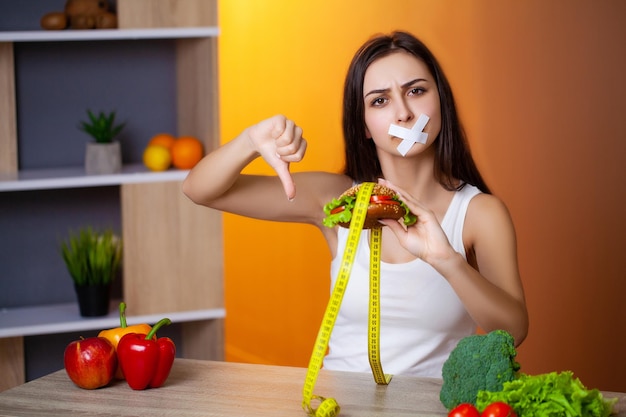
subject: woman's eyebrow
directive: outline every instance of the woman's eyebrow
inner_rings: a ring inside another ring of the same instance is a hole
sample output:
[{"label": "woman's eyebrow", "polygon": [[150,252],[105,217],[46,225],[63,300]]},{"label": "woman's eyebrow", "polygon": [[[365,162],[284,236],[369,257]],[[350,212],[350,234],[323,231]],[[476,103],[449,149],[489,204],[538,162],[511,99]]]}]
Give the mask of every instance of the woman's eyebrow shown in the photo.
[{"label": "woman's eyebrow", "polygon": [[385,93],[391,90],[388,88],[386,89],[378,89],[372,90],[364,95],[364,98],[368,97],[369,95]]},{"label": "woman's eyebrow", "polygon": [[[422,78],[417,78],[400,85],[403,89],[411,86],[419,82],[426,81],[428,81],[426,79]],[[391,90],[388,88],[384,89],[378,89],[372,90],[365,94],[364,97],[365,98],[373,94],[379,94],[388,92]]]},{"label": "woman's eyebrow", "polygon": [[415,79],[410,81],[402,85],[403,88],[405,88],[420,82],[425,81],[423,82],[427,81],[426,79],[422,78],[417,78]]}]

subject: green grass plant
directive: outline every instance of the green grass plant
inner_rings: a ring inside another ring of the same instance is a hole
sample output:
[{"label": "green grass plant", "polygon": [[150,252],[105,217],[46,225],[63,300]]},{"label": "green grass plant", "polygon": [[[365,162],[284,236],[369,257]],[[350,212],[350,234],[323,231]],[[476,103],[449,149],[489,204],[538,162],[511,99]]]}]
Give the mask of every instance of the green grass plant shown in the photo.
[{"label": "green grass plant", "polygon": [[122,240],[109,229],[99,232],[90,227],[86,227],[76,232],[70,232],[68,239],[61,243],[61,252],[69,273],[77,286],[98,285],[106,285],[113,282],[121,265],[122,255]]}]

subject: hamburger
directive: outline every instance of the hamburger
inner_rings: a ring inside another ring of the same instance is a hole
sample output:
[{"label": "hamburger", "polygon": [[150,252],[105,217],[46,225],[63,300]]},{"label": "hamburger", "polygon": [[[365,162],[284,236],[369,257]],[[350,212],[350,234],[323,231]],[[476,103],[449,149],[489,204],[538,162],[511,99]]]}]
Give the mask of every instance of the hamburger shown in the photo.
[{"label": "hamburger", "polygon": [[[401,201],[395,191],[383,185],[375,184],[371,194],[363,229],[382,228],[383,224],[379,223],[378,219],[393,219],[397,220],[402,219],[406,226],[414,224],[417,219],[415,215],[411,213],[405,203]],[[328,227],[332,227],[338,225],[349,229],[352,216],[352,211],[355,205],[360,185],[356,185],[348,189],[338,198],[333,200],[324,206],[324,211],[326,216],[323,220],[323,224]]]}]

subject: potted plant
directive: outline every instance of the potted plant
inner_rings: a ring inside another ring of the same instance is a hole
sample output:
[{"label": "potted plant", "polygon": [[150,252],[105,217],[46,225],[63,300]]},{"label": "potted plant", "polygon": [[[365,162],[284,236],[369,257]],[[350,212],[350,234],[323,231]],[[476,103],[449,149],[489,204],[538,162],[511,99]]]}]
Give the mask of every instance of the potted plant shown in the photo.
[{"label": "potted plant", "polygon": [[69,273],[73,280],[79,304],[81,316],[100,316],[108,314],[109,308],[111,285],[120,269],[122,256],[122,240],[109,229],[102,232],[98,232],[90,227],[82,228],[78,233],[70,232],[68,240],[61,243],[61,253]]},{"label": "potted plant", "polygon": [[120,172],[122,164],[121,149],[120,143],[114,140],[124,127],[126,123],[115,124],[115,118],[116,114],[114,111],[107,114],[101,112],[96,116],[91,110],[87,110],[89,122],[82,121],[79,125],[79,129],[90,135],[95,140],[87,143],[85,159],[85,170],[88,175],[95,174],[110,174]]}]

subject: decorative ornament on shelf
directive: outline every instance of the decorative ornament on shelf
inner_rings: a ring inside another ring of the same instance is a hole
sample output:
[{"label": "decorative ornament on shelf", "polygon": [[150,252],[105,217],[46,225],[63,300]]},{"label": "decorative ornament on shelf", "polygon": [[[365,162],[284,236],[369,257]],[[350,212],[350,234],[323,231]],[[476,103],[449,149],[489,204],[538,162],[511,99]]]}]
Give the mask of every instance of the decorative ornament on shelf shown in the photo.
[{"label": "decorative ornament on shelf", "polygon": [[80,29],[112,29],[117,27],[117,16],[111,9],[107,0],[66,0],[64,11],[56,11],[47,13],[40,19],[40,24],[43,29],[49,30]]},{"label": "decorative ornament on shelf", "polygon": [[121,146],[119,142],[114,140],[124,127],[125,123],[115,125],[115,118],[116,115],[114,111],[108,114],[108,115],[101,111],[97,117],[91,110],[86,110],[91,123],[81,121],[79,128],[94,138],[95,142],[87,142],[85,158],[85,170],[87,175],[98,174],[110,174],[121,172],[122,163]]},{"label": "decorative ornament on shelf", "polygon": [[109,229],[99,232],[90,227],[80,229],[78,233],[70,232],[68,240],[61,243],[61,254],[72,279],[76,290],[81,316],[90,317],[108,315],[109,309],[111,286],[117,275],[121,265],[122,257],[122,240]]}]

